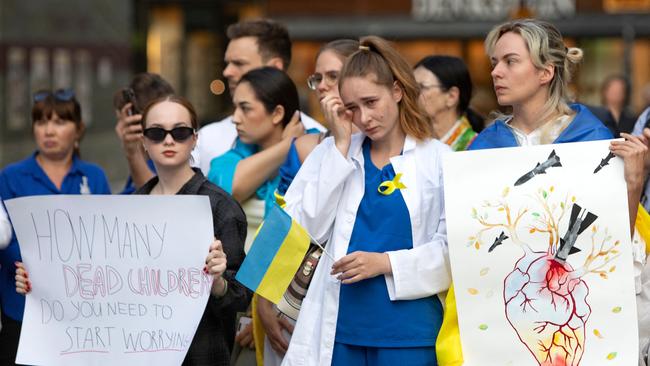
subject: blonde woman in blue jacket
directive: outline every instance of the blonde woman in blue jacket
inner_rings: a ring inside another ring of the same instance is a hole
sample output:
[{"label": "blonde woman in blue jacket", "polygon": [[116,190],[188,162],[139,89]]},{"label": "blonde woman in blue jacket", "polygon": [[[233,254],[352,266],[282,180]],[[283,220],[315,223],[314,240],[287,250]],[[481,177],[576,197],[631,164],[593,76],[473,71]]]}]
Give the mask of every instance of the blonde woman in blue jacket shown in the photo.
[{"label": "blonde woman in blue jacket", "polygon": [[[308,230],[317,241],[328,242],[326,249],[333,259],[323,254],[304,301],[283,365],[436,365],[435,341],[442,321],[442,305],[437,295],[449,288],[449,278],[441,158],[450,148],[432,138],[432,126],[418,107],[418,88],[408,64],[384,39],[372,36],[361,39],[359,50],[346,61],[339,79],[340,99],[325,97],[322,103],[332,123],[332,134],[309,155],[286,194],[287,212]],[[362,133],[352,135],[352,124],[357,126]]]}]

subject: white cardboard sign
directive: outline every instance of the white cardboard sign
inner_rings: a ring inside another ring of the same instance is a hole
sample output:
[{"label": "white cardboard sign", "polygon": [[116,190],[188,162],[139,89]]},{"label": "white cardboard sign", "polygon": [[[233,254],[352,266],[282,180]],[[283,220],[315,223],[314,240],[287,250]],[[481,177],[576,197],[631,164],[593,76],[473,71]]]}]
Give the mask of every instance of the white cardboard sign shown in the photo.
[{"label": "white cardboard sign", "polygon": [[465,365],[584,365],[633,365],[637,363],[637,323],[631,245],[630,241],[626,184],[624,180],[622,159],[609,155],[609,140],[577,143],[483,150],[448,154],[444,160],[445,195],[449,248]]},{"label": "white cardboard sign", "polygon": [[186,354],[206,305],[213,279],[202,271],[213,235],[212,216],[207,196],[76,196],[54,195],[18,198],[5,202],[19,242],[22,256],[32,284],[32,290],[26,297],[26,305],[16,363],[35,365],[180,365]]}]

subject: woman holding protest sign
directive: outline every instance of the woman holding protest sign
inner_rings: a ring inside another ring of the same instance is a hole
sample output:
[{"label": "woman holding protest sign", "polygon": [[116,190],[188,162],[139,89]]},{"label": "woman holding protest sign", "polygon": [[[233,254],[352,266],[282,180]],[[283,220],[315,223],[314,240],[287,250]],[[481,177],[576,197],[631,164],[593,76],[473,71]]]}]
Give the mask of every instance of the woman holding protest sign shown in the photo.
[{"label": "woman holding protest sign", "polygon": [[[449,284],[441,159],[451,149],[433,138],[433,128],[418,106],[418,88],[409,65],[387,41],[377,37],[361,38],[359,49],[346,60],[339,79],[340,100],[330,100],[325,106],[330,114],[339,116],[330,127],[333,135],[319,144],[305,161],[285,195],[287,212],[320,242],[328,241],[328,251],[335,261],[326,255],[321,257],[302,307],[284,363],[294,365],[328,364],[337,365],[385,365],[400,364],[436,365],[435,341],[442,321],[442,306],[436,294],[445,291]],[[352,124],[362,132],[353,135]]]},{"label": "woman holding protest sign", "polygon": [[[574,67],[581,61],[583,54],[580,49],[566,46],[558,29],[548,22],[531,19],[511,21],[497,26],[491,30],[485,41],[486,50],[492,64],[491,74],[498,103],[513,108],[510,115],[498,115],[495,122],[478,135],[469,150],[601,140],[614,138],[606,126],[581,104],[571,104],[567,85],[571,79]],[[639,204],[645,176],[644,164],[648,157],[648,140],[643,136],[633,136],[622,132],[623,141],[611,141],[610,152],[623,159],[630,221],[630,232],[633,236],[635,262],[645,262],[643,255],[647,238],[639,228],[648,227],[648,215]]]},{"label": "woman holding protest sign", "polygon": [[[7,166],[0,174],[0,199],[5,200],[26,196],[60,194],[111,194],[108,182],[102,169],[98,166],[80,159],[79,145],[85,128],[82,118],[81,107],[75,97],[74,91],[70,89],[59,89],[54,92],[48,91],[40,91],[33,95],[32,118],[32,130],[37,149],[31,156],[26,159]],[[15,265],[21,261],[19,245],[14,234],[8,247],[0,251],[0,302],[2,306],[2,321],[3,327],[0,333],[0,365],[13,364],[15,360],[24,308],[24,297],[16,293],[14,282]]]},{"label": "woman holding protest sign", "polygon": [[[151,102],[143,111],[142,124],[144,140],[144,148],[154,163],[158,175],[150,180],[134,193],[139,194],[164,195],[184,194],[205,195],[209,197],[212,210],[214,234],[217,239],[209,246],[209,252],[206,258],[204,271],[214,277],[211,293],[206,307],[184,361],[182,365],[229,365],[229,351],[224,339],[221,318],[222,308],[232,303],[248,301],[249,292],[233,278],[244,257],[243,247],[246,234],[246,222],[244,214],[237,202],[228,194],[208,181],[199,170],[190,168],[190,154],[196,142],[196,132],[198,125],[196,114],[191,104],[183,98],[176,96],[165,96]],[[21,293],[29,292],[32,287],[22,266],[16,271],[16,290]]]},{"label": "woman holding protest sign", "polygon": [[144,109],[142,121],[145,149],[154,163],[158,176],[153,178],[137,191],[136,194],[189,194],[208,195],[212,209],[215,240],[210,246],[210,250],[206,260],[206,272],[214,276],[212,291],[206,308],[183,365],[228,365],[230,357],[224,338],[221,317],[223,307],[238,302],[248,302],[250,293],[234,279],[236,273],[244,258],[244,243],[246,235],[246,219],[240,206],[229,194],[208,181],[199,170],[190,167],[190,157],[197,140],[198,121],[193,107],[186,99],[176,96],[167,96],[153,101]]},{"label": "woman holding protest sign", "polygon": [[[492,29],[484,43],[492,64],[492,77],[498,104],[512,108],[512,115],[499,115],[494,123],[480,134],[470,146],[470,150],[609,139],[614,138],[607,128],[582,104],[570,104],[568,85],[575,67],[582,60],[583,52],[578,48],[566,46],[558,29],[548,22],[532,19],[509,21]],[[625,141],[613,141],[609,150],[624,159],[630,216],[630,226],[633,231],[644,180],[644,155],[647,151],[645,138],[622,133]]]}]

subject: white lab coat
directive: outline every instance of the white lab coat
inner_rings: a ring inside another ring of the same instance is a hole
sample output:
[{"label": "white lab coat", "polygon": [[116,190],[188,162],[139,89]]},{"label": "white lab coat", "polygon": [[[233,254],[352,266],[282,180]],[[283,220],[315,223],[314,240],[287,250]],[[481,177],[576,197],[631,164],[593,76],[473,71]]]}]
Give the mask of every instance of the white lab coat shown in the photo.
[{"label": "white lab coat", "polygon": [[[390,299],[394,301],[416,299],[438,294],[448,289],[450,280],[444,204],[442,166],[442,154],[452,151],[437,139],[419,142],[407,136],[405,141],[402,155],[390,159],[396,173],[402,173],[401,181],[407,188],[400,190],[410,214],[414,248],[388,252],[393,273],[385,277]],[[285,195],[287,205],[285,210],[319,242],[328,242],[326,249],[336,260],[346,255],[358,208],[364,193],[364,159],[362,149],[364,135],[353,135],[347,159],[336,148],[333,137],[325,139],[307,158]],[[302,307],[283,365],[331,365],[338,312],[340,283],[330,272],[333,262],[327,255],[322,255]]]}]

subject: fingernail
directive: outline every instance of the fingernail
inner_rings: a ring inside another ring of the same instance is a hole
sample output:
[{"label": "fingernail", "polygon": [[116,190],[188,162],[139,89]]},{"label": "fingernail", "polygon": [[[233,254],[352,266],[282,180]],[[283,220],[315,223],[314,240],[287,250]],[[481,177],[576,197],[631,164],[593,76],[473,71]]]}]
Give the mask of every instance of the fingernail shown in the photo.
[{"label": "fingernail", "polygon": [[27,278],[28,278],[28,274],[29,273],[25,272],[24,277]]},{"label": "fingernail", "polygon": [[206,274],[208,274],[208,270],[207,266],[203,268],[203,272]]}]

